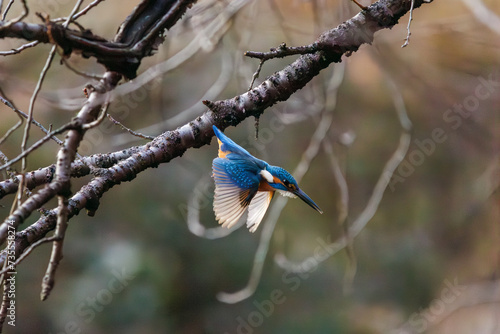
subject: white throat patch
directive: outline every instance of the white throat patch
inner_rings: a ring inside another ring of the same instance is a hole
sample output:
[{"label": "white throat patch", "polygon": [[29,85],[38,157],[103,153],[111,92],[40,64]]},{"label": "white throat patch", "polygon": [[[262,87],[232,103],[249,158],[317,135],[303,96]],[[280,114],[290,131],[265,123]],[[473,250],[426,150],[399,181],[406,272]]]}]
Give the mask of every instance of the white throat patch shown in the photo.
[{"label": "white throat patch", "polygon": [[269,183],[274,183],[274,179],[271,173],[264,169],[260,171],[260,175]]},{"label": "white throat patch", "polygon": [[288,191],[278,190],[280,189],[276,190],[283,196],[292,198],[296,198],[297,196],[294,194]]}]

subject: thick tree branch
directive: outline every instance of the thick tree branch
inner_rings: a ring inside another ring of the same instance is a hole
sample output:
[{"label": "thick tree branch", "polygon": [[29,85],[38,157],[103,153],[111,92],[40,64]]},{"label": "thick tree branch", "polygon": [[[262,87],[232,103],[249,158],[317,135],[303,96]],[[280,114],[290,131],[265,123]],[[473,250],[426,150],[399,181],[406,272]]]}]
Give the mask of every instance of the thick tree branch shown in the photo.
[{"label": "thick tree branch", "polygon": [[[120,161],[131,156],[133,154],[140,150],[140,147],[136,146],[127,149],[105,154],[97,154],[74,161],[71,166],[71,177],[76,178],[91,175],[94,169],[105,168],[111,167]],[[55,164],[51,165],[25,174],[25,187],[30,190],[42,185],[52,182],[55,172]],[[0,182],[0,199],[10,194],[16,194],[22,176],[17,174],[14,178],[5,180]]]},{"label": "thick tree branch", "polygon": [[[397,1],[391,0],[382,0],[368,7],[354,17],[335,28],[325,32],[311,45],[303,47],[289,47],[282,45],[268,53],[247,52],[246,55],[264,60],[296,54],[303,54],[294,62],[281,71],[277,72],[268,78],[260,85],[246,93],[227,100],[214,102],[208,101],[203,102],[211,109],[216,112],[216,119],[226,125],[235,125],[242,121],[241,117],[258,116],[267,108],[278,102],[288,99],[293,93],[302,88],[323,69],[332,63],[341,61],[343,55],[349,56],[353,52],[357,51],[362,44],[371,44],[375,32],[385,28],[390,28],[397,24],[398,20],[410,10],[412,0]],[[415,0],[414,9],[429,1]]]},{"label": "thick tree branch", "polygon": [[162,34],[164,30],[172,27],[185,12],[189,8],[194,4],[197,0],[158,0],[156,1],[143,1],[135,8],[133,13],[124,21],[113,41],[109,41],[99,36],[95,35],[89,30],[80,31],[68,29],[62,24],[52,21],[46,20],[45,24],[34,24],[22,22],[10,23],[0,22],[0,38],[20,38],[29,41],[38,41],[42,43],[51,43],[60,46],[63,50],[65,55],[69,55],[74,52],[79,53],[85,58],[94,57],[110,71],[118,72],[128,78],[136,77],[136,71],[144,57],[152,55],[158,44],[163,41]]}]

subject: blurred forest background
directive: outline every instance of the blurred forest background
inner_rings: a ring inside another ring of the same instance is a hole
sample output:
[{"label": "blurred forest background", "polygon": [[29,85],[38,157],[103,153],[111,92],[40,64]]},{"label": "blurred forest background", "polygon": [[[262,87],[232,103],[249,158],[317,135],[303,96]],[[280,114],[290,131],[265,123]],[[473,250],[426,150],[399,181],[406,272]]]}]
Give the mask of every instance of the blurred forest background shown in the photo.
[{"label": "blurred forest background", "polygon": [[[493,0],[439,0],[414,11],[409,46],[401,48],[407,33],[408,14],[394,29],[377,32],[373,45],[367,45],[322,73],[288,100],[268,109],[260,119],[260,136],[256,141],[253,117],[224,132],[259,158],[304,175],[298,184],[325,212],[321,216],[299,200],[290,200],[281,212],[274,207],[286,203],[276,199],[258,231],[252,235],[244,226],[229,234],[218,229],[212,209],[211,162],[218,150],[214,140],[210,146],[188,150],[182,157],[140,174],[134,181],[118,185],[105,194],[94,218],[81,214],[70,221],[55,288],[46,302],[39,301],[40,285],[50,253],[49,244],[39,247],[17,268],[16,327],[3,326],[6,333],[382,333],[500,333],[500,194],[499,122],[500,98],[500,2]],[[200,0],[170,32],[156,55],[146,58],[139,69],[140,76],[127,86],[134,89],[111,103],[109,113],[129,128],[153,136],[185,124],[207,110],[200,101],[230,98],[247,90],[259,61],[244,57],[245,50],[266,51],[284,42],[291,46],[311,44],[319,34],[354,16],[360,10],[348,0],[234,0],[230,1]],[[92,81],[69,70],[56,59],[49,71],[35,108],[35,118],[44,125],[56,127],[67,122],[82,105],[84,85]],[[0,88],[25,112],[51,45],[44,44],[0,60]],[[405,158],[394,173],[376,211],[348,248],[335,252],[326,245],[344,236],[345,226],[355,222],[365,210],[387,161],[397,148],[402,130],[397,115],[405,110],[413,125],[410,145]],[[85,155],[110,152],[145,142],[107,121],[89,132],[78,153]],[[83,26],[109,39],[137,2],[106,1],[78,20]],[[65,18],[74,6],[73,0],[29,1],[31,22],[39,23],[35,11]],[[28,171],[53,163],[58,147],[51,141],[29,157]],[[67,62],[82,72],[102,74],[104,68],[93,60],[73,55]],[[0,107],[0,134],[4,134],[19,119],[3,103]],[[294,61],[295,57],[267,61],[257,82]],[[18,130],[0,148],[10,159],[18,154],[22,131]],[[246,286],[251,276],[257,290],[244,300],[233,304],[222,302]],[[18,47],[23,41],[8,39],[0,41],[0,51]],[[2,217],[7,216],[13,196],[0,200]],[[336,163],[346,181],[343,189],[335,175]],[[348,207],[345,223],[339,222],[343,202]],[[74,190],[89,179],[75,180]],[[264,251],[253,261],[260,242]],[[313,148],[315,132],[322,141]],[[314,157],[307,166],[306,150]],[[261,275],[257,266],[264,260]],[[187,225],[188,212],[193,222]]]}]

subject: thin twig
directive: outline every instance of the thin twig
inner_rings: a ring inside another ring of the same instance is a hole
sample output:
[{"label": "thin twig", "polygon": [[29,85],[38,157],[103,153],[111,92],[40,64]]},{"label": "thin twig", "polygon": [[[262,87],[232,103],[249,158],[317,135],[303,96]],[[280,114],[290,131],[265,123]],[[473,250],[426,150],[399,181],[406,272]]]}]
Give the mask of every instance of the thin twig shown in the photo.
[{"label": "thin twig", "polygon": [[54,236],[52,251],[46,273],[42,281],[42,288],[40,296],[41,300],[45,300],[50,294],[55,282],[55,274],[59,264],[63,257],[62,251],[65,234],[67,228],[68,208],[68,197],[59,194],[58,199],[58,211],[56,229]]},{"label": "thin twig", "polygon": [[[28,14],[29,13],[29,9],[27,5],[26,0],[21,0],[21,1],[23,5],[23,11],[20,16],[12,20],[11,20],[6,24],[2,26],[2,29],[6,28],[15,23],[19,22],[25,18]],[[7,14],[14,2],[14,0],[11,0],[7,5],[5,10],[3,14],[2,15],[2,21],[5,21],[6,17]]]},{"label": "thin twig", "polygon": [[23,151],[17,156],[6,163],[0,166],[0,171],[11,166],[15,163],[22,159],[26,158],[29,154],[54,137],[55,135],[63,133],[67,130],[76,128],[78,125],[73,122],[70,122],[55,130],[49,133],[40,139],[27,149]]},{"label": "thin twig", "polygon": [[366,10],[367,8],[367,7],[361,4],[356,0],[350,0],[353,2],[362,10]]},{"label": "thin twig", "polygon": [[7,140],[9,136],[23,124],[23,119],[18,113],[17,115],[20,119],[15,125],[10,128],[9,129],[0,139],[0,144],[4,144],[2,143]]},{"label": "thin twig", "polygon": [[[28,117],[26,125],[21,146],[21,150],[25,151],[29,135],[30,128],[33,120],[34,104],[39,93],[43,82],[46,75],[56,53],[57,47],[55,44],[50,51],[44,67],[41,72],[35,89],[31,97],[29,106]],[[23,158],[22,170],[24,171],[26,167],[26,160],[27,159]]]},{"label": "thin twig", "polygon": [[33,47],[39,44],[39,42],[40,41],[37,40],[24,44],[17,48],[13,49],[12,49],[9,51],[0,51],[0,56],[5,56],[17,54],[21,52],[26,49]]},{"label": "thin twig", "polygon": [[[28,115],[20,110],[16,108],[12,102],[6,98],[0,96],[0,101],[13,110],[19,116],[22,121],[24,116],[25,119],[29,118],[28,117]],[[41,129],[45,134],[49,134],[50,132],[51,131],[47,129],[40,123],[33,118],[32,123]],[[11,132],[16,130],[19,126],[17,123],[15,126],[10,129],[9,130],[0,140],[0,144],[2,144],[10,134]],[[50,138],[55,141],[60,147],[63,143],[60,139],[54,136]],[[0,89],[0,94],[4,95],[5,94],[1,91],[1,87]]]},{"label": "thin twig", "polygon": [[14,2],[14,0],[10,0],[6,7],[6,8],[2,15],[2,19],[0,20],[5,21],[6,17],[7,14]]},{"label": "thin twig", "polygon": [[[23,252],[16,260],[13,264],[14,267],[16,267],[28,256],[29,256],[32,251],[39,246],[44,243],[51,242],[57,239],[56,238],[55,234],[54,236],[46,237],[39,240],[35,242],[28,247]],[[8,261],[4,261],[4,265],[3,269],[0,271],[0,275],[2,275],[6,273],[9,269],[8,267],[4,267],[7,262]]]},{"label": "thin twig", "polygon": [[411,0],[411,5],[409,13],[409,18],[407,28],[407,36],[404,43],[401,47],[403,48],[410,44],[409,43],[411,34],[410,28],[413,18],[414,0]]},{"label": "thin twig", "polygon": [[[96,6],[104,0],[94,0],[93,2],[88,5],[83,9],[79,12],[71,16],[71,23],[73,23],[77,25],[82,31],[85,30],[79,23],[75,22],[75,20],[84,15],[88,13],[92,8]],[[59,22],[68,20],[68,17],[62,17],[52,20],[55,22]]]},{"label": "thin twig", "polygon": [[86,14],[87,14],[88,11],[99,4],[101,2],[105,0],[94,0],[93,2],[88,5],[83,9],[79,12],[75,14],[72,16],[72,20],[75,20],[80,17]]},{"label": "thin twig", "polygon": [[156,137],[153,136],[145,135],[141,133],[139,133],[125,126],[121,123],[108,114],[108,118],[116,125],[120,126],[122,129],[127,131],[134,136],[145,139],[152,140]]},{"label": "thin twig", "polygon": [[72,11],[66,20],[62,25],[65,28],[69,27],[68,26],[73,20],[74,15],[77,13],[82,4],[84,0],[78,0],[74,7]]},{"label": "thin twig", "polygon": [[262,59],[261,60],[256,71],[254,73],[252,77],[252,80],[248,88],[248,92],[249,91],[253,88],[253,84],[260,74],[262,67],[265,61],[266,60]]},{"label": "thin twig", "polygon": [[265,61],[271,59],[278,58],[282,58],[287,56],[296,55],[301,55],[313,53],[318,52],[319,50],[316,45],[312,44],[312,45],[293,47],[288,47],[284,42],[276,48],[271,48],[269,52],[262,52],[246,51],[245,56],[253,58],[257,58]]},{"label": "thin twig", "polygon": [[339,211],[339,214],[337,219],[339,225],[343,225],[345,222],[348,215],[349,201],[349,191],[346,179],[341,169],[338,158],[336,156],[333,150],[332,144],[328,138],[323,142],[323,148],[325,152],[329,158],[329,162],[332,170],[332,173],[339,189],[340,195],[337,207]]}]

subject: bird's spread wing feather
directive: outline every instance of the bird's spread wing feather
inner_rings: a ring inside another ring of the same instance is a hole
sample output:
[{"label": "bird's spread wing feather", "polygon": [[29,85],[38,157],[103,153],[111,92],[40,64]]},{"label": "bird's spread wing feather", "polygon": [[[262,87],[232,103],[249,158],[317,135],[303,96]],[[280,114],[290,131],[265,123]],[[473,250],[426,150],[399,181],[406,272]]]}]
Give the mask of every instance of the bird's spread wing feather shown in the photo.
[{"label": "bird's spread wing feather", "polygon": [[248,227],[251,233],[256,231],[264,216],[274,195],[274,192],[264,191],[259,191],[254,197],[250,203],[249,208],[247,222],[247,229]]},{"label": "bird's spread wing feather", "polygon": [[213,175],[215,183],[214,210],[216,218],[223,227],[231,227],[236,224],[250,203],[258,188],[258,179],[251,173],[243,169],[239,170],[235,165],[230,163],[227,159],[217,158],[213,162]]}]

